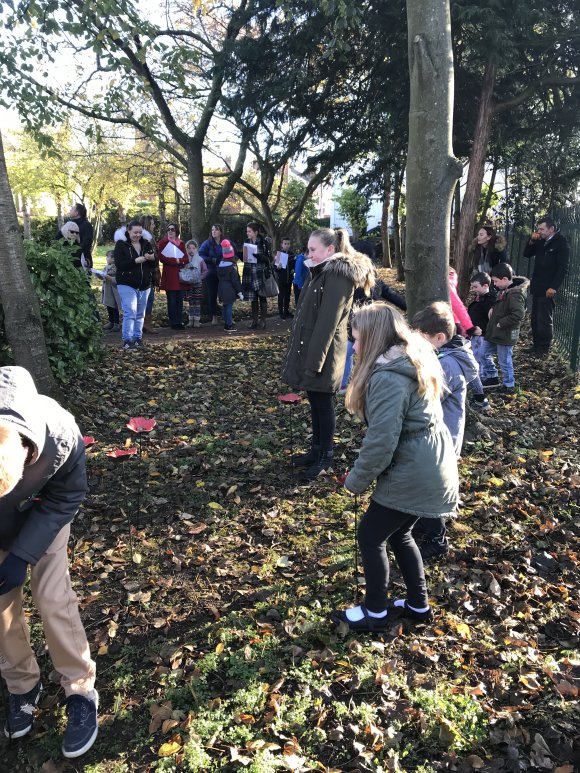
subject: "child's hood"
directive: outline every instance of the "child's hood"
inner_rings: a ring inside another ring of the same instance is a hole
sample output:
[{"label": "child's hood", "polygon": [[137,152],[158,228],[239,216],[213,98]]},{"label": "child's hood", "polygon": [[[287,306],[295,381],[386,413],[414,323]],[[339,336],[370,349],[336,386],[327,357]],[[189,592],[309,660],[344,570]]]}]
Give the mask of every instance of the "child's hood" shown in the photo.
[{"label": "child's hood", "polygon": [[526,295],[530,282],[530,280],[525,277],[519,276],[514,276],[511,285],[504,291],[505,293],[520,292]]},{"label": "child's hood", "polygon": [[395,345],[388,350],[384,354],[377,358],[373,374],[378,372],[387,370],[417,381],[417,375],[416,368],[406,354],[404,346]]},{"label": "child's hood", "polygon": [[0,424],[14,428],[34,445],[34,449],[31,462],[35,461],[42,452],[44,446],[46,433],[46,422],[41,411],[38,398],[39,396],[31,376],[25,368],[15,366],[0,367]]},{"label": "child's hood", "polygon": [[441,360],[451,358],[460,368],[468,383],[478,376],[478,367],[472,352],[470,343],[460,335],[455,335],[445,344],[438,350],[438,358]]}]

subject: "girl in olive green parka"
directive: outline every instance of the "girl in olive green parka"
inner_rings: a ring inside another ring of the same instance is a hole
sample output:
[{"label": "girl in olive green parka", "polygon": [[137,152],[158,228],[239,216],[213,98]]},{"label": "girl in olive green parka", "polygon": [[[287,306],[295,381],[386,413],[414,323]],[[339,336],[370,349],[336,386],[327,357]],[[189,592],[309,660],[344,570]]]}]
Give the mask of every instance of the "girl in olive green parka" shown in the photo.
[{"label": "girl in olive green parka", "polygon": [[[359,495],[376,481],[370,504],[360,523],[358,537],[366,580],[366,595],[364,605],[333,613],[333,620],[347,623],[351,629],[369,631],[382,630],[388,626],[394,613],[424,622],[431,619],[421,556],[411,531],[419,517],[448,517],[455,514],[458,501],[458,475],[456,458],[451,437],[443,422],[440,394],[443,387],[443,374],[431,346],[408,326],[401,314],[389,305],[378,302],[355,310],[352,323],[356,363],[346,395],[347,409],[365,419],[367,430],[357,460],[345,480],[345,489]],[[387,590],[389,579],[389,564],[386,549],[388,541],[407,586],[407,598],[394,603],[395,610],[388,611]]]}]

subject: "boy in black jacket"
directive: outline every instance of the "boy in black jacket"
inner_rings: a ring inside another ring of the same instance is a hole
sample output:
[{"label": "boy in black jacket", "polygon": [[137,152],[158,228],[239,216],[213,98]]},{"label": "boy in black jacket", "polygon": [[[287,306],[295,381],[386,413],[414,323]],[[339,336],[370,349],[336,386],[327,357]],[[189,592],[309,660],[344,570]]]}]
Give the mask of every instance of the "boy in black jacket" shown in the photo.
[{"label": "boy in black jacket", "polygon": [[480,380],[492,378],[493,373],[487,371],[487,366],[481,355],[490,312],[497,299],[497,294],[492,285],[491,278],[486,272],[478,272],[471,279],[470,291],[475,294],[475,299],[470,303],[467,310],[474,327],[471,343],[472,350],[479,367]]}]

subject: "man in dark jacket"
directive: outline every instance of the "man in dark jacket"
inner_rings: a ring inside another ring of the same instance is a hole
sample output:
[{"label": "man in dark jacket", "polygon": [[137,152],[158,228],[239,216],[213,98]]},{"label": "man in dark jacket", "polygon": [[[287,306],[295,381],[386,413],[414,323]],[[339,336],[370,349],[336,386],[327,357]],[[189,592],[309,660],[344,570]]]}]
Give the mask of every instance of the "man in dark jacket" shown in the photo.
[{"label": "man in dark jacket", "polygon": [[[69,213],[69,220],[77,224],[79,229],[79,234],[80,252],[84,258],[86,268],[92,268],[92,248],[94,231],[92,225],[87,219],[87,211],[84,205],[77,203],[71,209]],[[63,233],[59,230],[56,236],[57,240],[63,238]]]},{"label": "man in dark jacket", "polygon": [[569,248],[566,238],[561,234],[552,218],[544,217],[538,221],[537,234],[533,234],[524,251],[524,257],[535,257],[534,269],[530,286],[530,292],[532,296],[532,306],[531,319],[533,346],[530,352],[533,356],[542,357],[547,355],[553,336],[553,316],[555,305],[555,297],[567,274],[569,262]]},{"label": "man in dark jacket", "polygon": [[71,524],[87,491],[84,442],[73,417],[53,400],[38,393],[29,373],[21,367],[0,367],[0,670],[9,690],[9,702],[4,732],[10,739],[27,735],[33,724],[33,713],[41,694],[40,670],[31,646],[23,608],[23,587],[30,564],[30,586],[32,598],[40,613],[49,652],[55,668],[59,672],[66,699],[68,722],[61,749],[66,758],[82,756],[93,744],[98,733],[97,720],[98,695],[94,688],[95,670],[68,571],[67,546]]}]

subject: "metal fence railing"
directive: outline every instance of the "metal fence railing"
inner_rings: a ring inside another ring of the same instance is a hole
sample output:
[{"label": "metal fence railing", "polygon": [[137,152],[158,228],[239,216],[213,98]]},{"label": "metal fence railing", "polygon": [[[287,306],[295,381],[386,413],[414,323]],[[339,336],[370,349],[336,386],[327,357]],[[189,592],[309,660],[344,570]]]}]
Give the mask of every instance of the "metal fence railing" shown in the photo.
[{"label": "metal fence railing", "polygon": [[[570,265],[568,273],[556,297],[556,307],[554,317],[554,334],[556,345],[574,372],[580,369],[580,205],[555,211],[555,219],[559,221],[562,234],[566,237],[570,246]],[[523,252],[531,230],[512,228],[508,242],[508,253],[510,262],[516,274],[531,277],[534,267],[534,258],[524,258]]]}]

